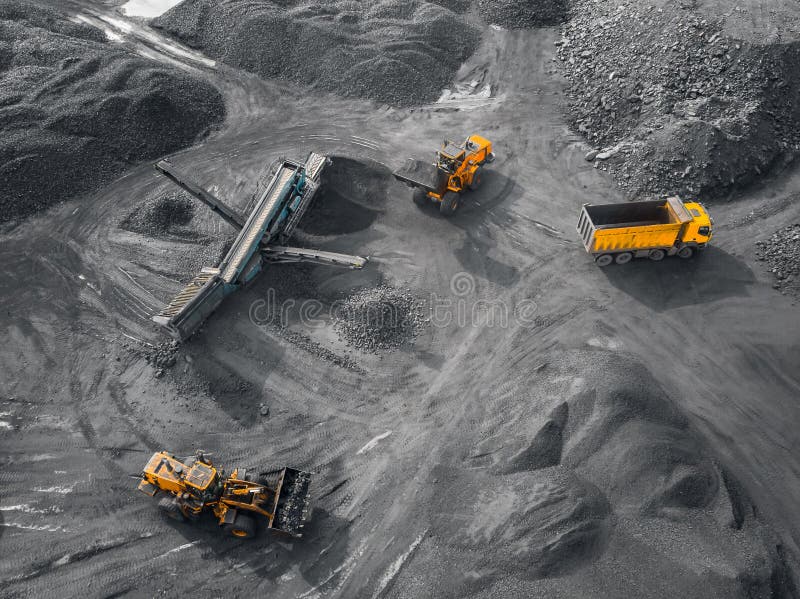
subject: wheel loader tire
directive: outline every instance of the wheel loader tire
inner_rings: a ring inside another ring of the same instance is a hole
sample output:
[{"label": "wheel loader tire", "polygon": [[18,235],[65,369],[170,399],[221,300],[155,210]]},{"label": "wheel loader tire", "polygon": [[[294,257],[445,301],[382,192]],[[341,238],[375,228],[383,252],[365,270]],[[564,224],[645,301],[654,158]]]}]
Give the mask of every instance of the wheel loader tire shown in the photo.
[{"label": "wheel loader tire", "polygon": [[413,200],[416,205],[422,207],[428,203],[428,196],[426,191],[419,188],[414,189],[412,196]]},{"label": "wheel loader tire", "polygon": [[683,259],[687,259],[692,257],[694,253],[693,247],[686,246],[677,251],[677,256]]},{"label": "wheel loader tire", "polygon": [[633,254],[629,252],[623,252],[616,255],[615,260],[616,263],[621,265],[630,262],[633,257]]},{"label": "wheel loader tire", "polygon": [[167,517],[176,521],[182,522],[186,519],[179,506],[177,500],[173,495],[168,497],[164,497],[159,501],[158,506],[159,510]]},{"label": "wheel loader tire", "polygon": [[226,530],[228,534],[234,537],[243,539],[248,538],[252,538],[256,535],[257,529],[255,520],[247,514],[240,513],[237,514],[234,522],[226,526]]},{"label": "wheel loader tire", "polygon": [[483,176],[483,169],[479,166],[474,173],[471,183],[469,185],[469,190],[475,191],[479,189],[481,185]]},{"label": "wheel loader tire", "polygon": [[448,190],[444,195],[439,205],[440,213],[445,216],[451,216],[457,209],[460,199],[459,194]]},{"label": "wheel loader tire", "polygon": [[654,249],[649,252],[648,256],[650,260],[657,261],[662,261],[666,254],[663,249]]},{"label": "wheel loader tire", "polygon": [[601,267],[605,267],[609,265],[614,261],[614,257],[610,254],[602,254],[595,259],[596,264]]}]

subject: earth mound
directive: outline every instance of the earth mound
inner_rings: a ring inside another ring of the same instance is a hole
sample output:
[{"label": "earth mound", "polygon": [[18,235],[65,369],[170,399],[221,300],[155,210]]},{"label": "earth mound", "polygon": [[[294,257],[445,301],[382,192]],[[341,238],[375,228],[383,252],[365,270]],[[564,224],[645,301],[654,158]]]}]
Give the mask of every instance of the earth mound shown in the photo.
[{"label": "earth mound", "polygon": [[23,217],[100,186],[119,174],[130,162],[162,156],[190,144],[225,116],[222,96],[212,85],[177,70],[159,65],[106,43],[103,32],[91,26],[73,23],[60,13],[19,2],[0,2],[0,184],[0,222]]},{"label": "earth mound", "polygon": [[463,61],[473,53],[479,43],[479,32],[461,16],[441,5],[448,4],[459,10],[461,3],[387,0],[317,2],[313,1],[281,2],[265,0],[238,0],[222,3],[211,0],[187,0],[151,22],[153,26],[218,60],[265,77],[285,80],[345,96],[363,97],[394,106],[405,106],[434,101],[449,83]]},{"label": "earth mound", "polygon": [[533,357],[530,365],[498,356],[503,366],[492,373],[501,383],[491,390],[475,385],[478,400],[459,423],[476,440],[467,446],[449,450],[433,473],[433,499],[427,539],[417,550],[413,573],[397,582],[398,595],[419,586],[418,579],[436,587],[437,596],[456,597],[505,596],[589,596],[606,597],[647,596],[716,597],[797,597],[780,543],[772,530],[762,522],[742,486],[646,368],[633,357],[603,350],[549,350],[546,364]]},{"label": "earth mound", "polygon": [[335,155],[322,174],[321,186],[314,200],[313,205],[300,223],[299,228],[303,232],[316,235],[348,234],[368,228],[379,215],[379,211],[387,199],[387,187],[391,179],[391,173],[386,167],[375,162],[356,160]]},{"label": "earth mound", "polygon": [[776,36],[749,36],[726,25],[726,17],[696,7],[693,3],[577,0],[571,4],[571,20],[563,26],[557,50],[569,83],[569,117],[572,124],[596,149],[587,155],[600,169],[612,171],[621,187],[633,196],[671,194],[716,198],[755,180],[774,167],[791,159],[800,147],[800,80],[797,76],[800,59],[800,41]]},{"label": "earth mound", "polygon": [[553,469],[540,475],[525,472],[497,477],[486,476],[477,481],[471,477],[462,477],[445,486],[440,496],[443,502],[434,518],[433,534],[445,545],[458,552],[466,568],[487,569],[503,576],[513,572],[526,579],[537,579],[563,575],[585,566],[602,553],[613,526],[613,519],[608,501],[596,487],[568,471]]},{"label": "earth mound", "polygon": [[560,24],[567,18],[568,4],[566,0],[479,0],[478,5],[481,14],[487,22],[508,29],[517,29]]}]

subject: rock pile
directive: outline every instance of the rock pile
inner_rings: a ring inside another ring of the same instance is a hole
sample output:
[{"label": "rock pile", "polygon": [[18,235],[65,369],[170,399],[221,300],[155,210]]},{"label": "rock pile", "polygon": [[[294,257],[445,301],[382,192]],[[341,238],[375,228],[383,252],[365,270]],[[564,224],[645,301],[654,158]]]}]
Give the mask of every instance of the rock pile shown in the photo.
[{"label": "rock pile", "polygon": [[479,0],[478,7],[481,14],[487,22],[509,29],[529,28],[539,26],[555,25],[564,22],[567,16],[567,0]]},{"label": "rock pile", "polygon": [[769,239],[756,242],[757,254],[757,259],[765,262],[776,279],[774,287],[785,293],[791,293],[795,295],[800,295],[800,223],[796,223],[776,231]]},{"label": "rock pile", "polygon": [[0,6],[0,221],[22,218],[58,202],[96,188],[120,173],[129,162],[161,156],[190,144],[224,116],[223,98],[213,86],[171,67],[160,65],[107,43],[103,33],[92,26],[73,23],[64,15],[29,3],[1,1]]},{"label": "rock pile", "polygon": [[180,344],[178,341],[168,341],[148,348],[144,355],[147,363],[153,366],[156,371],[155,376],[158,378],[163,376],[165,370],[175,365],[177,360]]},{"label": "rock pile", "polygon": [[120,227],[127,230],[145,235],[154,236],[183,231],[190,222],[194,215],[194,202],[184,191],[175,191],[149,198],[136,208],[120,223]]},{"label": "rock pile", "polygon": [[800,147],[798,90],[799,44],[764,44],[733,39],[724,32],[722,21],[697,13],[692,2],[668,3],[662,7],[630,0],[612,1],[576,0],[571,5],[571,20],[563,26],[557,50],[569,82],[570,122],[596,149],[586,156],[601,169],[613,171],[620,185],[632,194],[680,194],[684,196],[718,196],[756,178],[777,163],[792,156]]},{"label": "rock pile", "polygon": [[334,326],[341,338],[351,346],[363,351],[374,352],[395,349],[412,342],[425,322],[421,302],[414,297],[410,290],[397,288],[386,285],[381,285],[371,288],[367,288],[354,293],[338,304],[334,312]]},{"label": "rock pile", "polygon": [[275,78],[311,86],[317,90],[372,99],[389,105],[404,106],[434,101],[451,80],[463,61],[473,53],[479,41],[479,32],[462,17],[442,5],[416,0],[366,0],[362,2],[339,0],[322,3],[311,1],[283,2],[264,0],[234,0],[222,3],[212,0],[186,0],[153,21],[152,25],[216,59],[267,78]]}]

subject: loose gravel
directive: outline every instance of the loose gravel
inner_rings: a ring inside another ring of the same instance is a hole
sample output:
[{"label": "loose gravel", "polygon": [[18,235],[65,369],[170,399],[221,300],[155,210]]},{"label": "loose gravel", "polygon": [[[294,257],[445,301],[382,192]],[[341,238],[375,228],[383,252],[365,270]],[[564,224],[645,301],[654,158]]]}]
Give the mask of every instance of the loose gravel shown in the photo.
[{"label": "loose gravel", "polygon": [[517,29],[560,24],[567,18],[567,0],[479,0],[478,5],[479,11],[487,22],[508,29]]},{"label": "loose gravel", "polygon": [[562,38],[555,43],[569,86],[569,117],[573,126],[595,147],[586,157],[598,168],[613,172],[621,187],[633,195],[677,194],[707,198],[724,195],[761,176],[772,167],[792,157],[800,147],[798,96],[800,44],[759,43],[736,40],[724,34],[722,21],[702,16],[690,2],[672,3],[659,7],[630,0],[613,1],[576,0],[570,5],[571,20],[562,27]]},{"label": "loose gravel", "polygon": [[479,32],[465,18],[442,5],[415,0],[382,0],[279,3],[262,0],[238,0],[222,3],[211,0],[187,0],[151,22],[153,26],[216,59],[267,78],[282,79],[340,95],[362,97],[395,106],[406,106],[435,101],[452,79],[462,62],[474,52],[480,40]]},{"label": "loose gravel", "polygon": [[415,338],[425,323],[422,303],[407,289],[402,289],[386,285],[380,285],[375,287],[363,289],[352,294],[343,301],[338,303],[334,312],[334,326],[341,339],[354,348],[367,352],[396,349],[413,342]]},{"label": "loose gravel", "polygon": [[778,230],[766,240],[756,242],[757,259],[764,262],[775,277],[774,287],[784,293],[800,296],[800,223],[796,223]]},{"label": "loose gravel", "polygon": [[195,210],[195,206],[191,197],[183,191],[175,191],[149,198],[131,212],[120,224],[121,228],[134,232],[154,237],[170,233],[188,233],[186,227],[192,220]]},{"label": "loose gravel", "polygon": [[173,68],[149,61],[107,42],[103,33],[92,26],[70,22],[67,15],[21,2],[0,2],[0,222],[16,220],[98,187],[112,179],[132,162],[158,157],[191,144],[224,117],[224,101],[214,86]]}]

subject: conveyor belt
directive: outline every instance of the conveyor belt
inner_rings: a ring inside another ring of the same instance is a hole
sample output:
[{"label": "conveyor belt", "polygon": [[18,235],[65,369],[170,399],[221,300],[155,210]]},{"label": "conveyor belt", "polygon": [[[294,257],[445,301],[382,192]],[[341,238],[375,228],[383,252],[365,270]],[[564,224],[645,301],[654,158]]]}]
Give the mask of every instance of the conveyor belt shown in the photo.
[{"label": "conveyor belt", "polygon": [[234,283],[242,269],[260,242],[275,208],[282,197],[286,186],[298,171],[285,165],[278,172],[264,197],[248,220],[230,251],[223,262],[222,279],[228,284]]},{"label": "conveyor belt", "polygon": [[173,317],[179,313],[194,297],[196,297],[204,285],[211,279],[219,274],[219,270],[215,268],[204,268],[184,289],[175,296],[171,301],[157,316],[168,319]]},{"label": "conveyor belt", "polygon": [[348,267],[354,269],[360,269],[364,267],[368,261],[368,258],[352,255],[302,248],[279,246],[272,245],[262,249],[262,254],[267,259],[274,262],[309,262],[314,263]]}]

